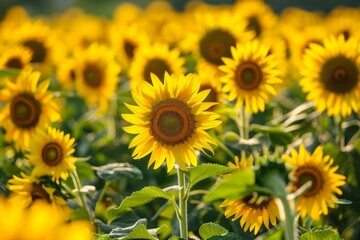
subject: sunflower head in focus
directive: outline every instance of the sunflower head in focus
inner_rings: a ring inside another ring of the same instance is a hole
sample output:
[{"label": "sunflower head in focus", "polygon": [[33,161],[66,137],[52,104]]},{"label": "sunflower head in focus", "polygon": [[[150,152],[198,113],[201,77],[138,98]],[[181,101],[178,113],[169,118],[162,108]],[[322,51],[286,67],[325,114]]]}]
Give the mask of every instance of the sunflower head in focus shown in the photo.
[{"label": "sunflower head in focus", "polygon": [[[277,206],[273,198],[255,192],[241,199],[227,199],[222,202],[220,206],[226,208],[225,212],[225,216],[229,218],[233,216],[232,221],[234,221],[240,218],[240,226],[246,231],[254,231],[254,234],[257,234],[263,224],[267,229],[270,229],[270,224],[276,226],[277,219],[280,219],[280,214]],[[242,154],[240,161],[236,155],[233,163],[229,163],[229,167],[241,170],[251,168],[253,167],[253,157],[249,156],[246,160],[245,154]]]},{"label": "sunflower head in focus", "polygon": [[218,66],[223,64],[222,57],[231,57],[231,47],[235,46],[237,42],[245,42],[254,38],[254,34],[250,31],[246,31],[246,21],[228,11],[218,11],[202,12],[196,11],[192,23],[193,27],[189,29],[189,32],[179,44],[184,51],[193,53],[195,57],[199,59],[198,61],[216,69]]},{"label": "sunflower head in focus", "polygon": [[236,99],[235,109],[244,106],[246,111],[252,113],[263,112],[265,109],[265,103],[269,102],[271,97],[276,96],[278,88],[282,82],[280,78],[280,71],[277,58],[273,53],[269,54],[269,46],[255,40],[242,44],[237,44],[236,48],[234,47],[231,48],[232,58],[223,58],[225,65],[218,67],[226,74],[221,79],[224,85],[222,90],[227,94],[227,98],[230,102]]},{"label": "sunflower head in focus", "polygon": [[114,51],[103,45],[96,44],[92,44],[87,49],[78,51],[75,56],[77,66],[75,74],[76,78],[75,83],[78,95],[83,98],[90,105],[98,105],[100,112],[105,112],[108,107],[109,103],[115,92],[119,80],[118,76],[120,72],[120,67],[116,61]]},{"label": "sunflower head in focus", "polygon": [[245,19],[247,24],[246,25],[246,29],[255,33],[255,38],[262,38],[263,34],[269,31],[273,30],[277,22],[277,16],[267,4],[262,0],[240,0],[242,1],[237,1],[233,8],[233,14],[239,15],[240,17]]},{"label": "sunflower head in focus", "polygon": [[50,80],[45,80],[38,84],[40,73],[29,70],[24,70],[18,75],[14,81],[9,79],[7,80],[5,88],[0,91],[0,101],[5,103],[0,111],[0,125],[6,129],[6,133],[5,137],[6,141],[14,143],[16,149],[25,152],[27,146],[36,129],[46,127],[51,123],[60,120],[59,107],[52,94],[47,92],[47,89],[50,83]]},{"label": "sunflower head in focus", "polygon": [[197,156],[194,149],[204,152],[207,150],[213,152],[211,145],[216,143],[205,130],[213,128],[220,125],[219,115],[215,113],[206,111],[216,103],[203,102],[209,93],[209,89],[198,93],[200,86],[200,81],[198,77],[192,74],[186,75],[170,75],[166,73],[165,74],[162,82],[155,74],[151,74],[152,85],[146,81],[142,81],[137,88],[132,89],[132,95],[137,105],[125,104],[134,113],[130,114],[122,114],[123,118],[132,125],[123,128],[127,132],[136,135],[130,144],[129,148],[135,147],[132,157],[135,159],[139,159],[151,154],[148,166],[151,166],[154,162],[154,168],[158,169],[166,160],[167,170],[171,171],[176,163],[183,171],[188,166],[197,166]]},{"label": "sunflower head in focus", "polygon": [[291,149],[290,156],[284,155],[283,158],[292,170],[291,175],[292,179],[290,185],[291,190],[295,192],[298,189],[304,184],[311,180],[311,187],[302,195],[301,195],[297,201],[297,211],[300,212],[301,217],[309,216],[315,220],[319,220],[321,214],[326,215],[328,214],[328,207],[333,208],[335,207],[335,203],[338,199],[335,194],[341,195],[342,193],[340,187],[345,184],[345,176],[335,173],[339,166],[332,166],[333,160],[328,156],[323,156],[323,148],[320,146],[316,148],[314,152],[310,154],[303,145],[300,145],[299,150]]},{"label": "sunflower head in focus", "polygon": [[185,69],[183,66],[185,61],[180,55],[180,51],[175,48],[171,49],[167,44],[154,43],[156,44],[147,44],[140,47],[138,49],[131,64],[129,71],[130,82],[130,86],[132,89],[137,87],[140,82],[145,81],[152,84],[151,74],[154,74],[163,82],[164,73],[166,72],[170,74],[181,74],[185,73]]},{"label": "sunflower head in focus", "polygon": [[75,152],[73,145],[76,139],[70,137],[70,135],[63,132],[54,128],[49,127],[47,131],[42,131],[40,130],[34,134],[32,139],[32,143],[29,147],[29,153],[27,157],[32,164],[36,165],[32,173],[36,176],[51,176],[52,180],[59,184],[60,179],[66,180],[69,174],[69,171],[75,170],[75,164],[76,158],[71,155]]},{"label": "sunflower head in focus", "polygon": [[322,45],[316,44],[310,44],[310,48],[305,51],[304,58],[304,63],[301,70],[302,79],[300,81],[301,88],[307,95],[307,100],[314,100],[314,105],[319,112],[327,111],[327,115],[332,116],[341,116],[345,117],[350,115],[352,111],[358,112],[360,108],[360,54],[358,50],[359,42],[357,39],[351,38],[347,40],[342,35],[338,37],[332,36],[325,38]]},{"label": "sunflower head in focus", "polygon": [[27,48],[23,46],[17,45],[6,45],[1,47],[0,62],[0,69],[3,68],[9,68],[18,70],[22,70],[23,69],[31,66],[30,62],[32,57],[32,52]]}]

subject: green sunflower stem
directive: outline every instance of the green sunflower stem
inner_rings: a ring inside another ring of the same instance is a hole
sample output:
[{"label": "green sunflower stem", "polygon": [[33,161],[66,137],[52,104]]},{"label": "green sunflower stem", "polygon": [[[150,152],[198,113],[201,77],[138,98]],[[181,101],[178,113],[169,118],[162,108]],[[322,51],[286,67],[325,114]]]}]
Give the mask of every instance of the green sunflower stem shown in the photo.
[{"label": "green sunflower stem", "polygon": [[265,182],[265,186],[273,190],[275,195],[280,201],[277,202],[278,204],[282,222],[284,226],[285,236],[285,240],[297,240],[298,236],[296,228],[296,216],[294,204],[294,200],[290,200],[287,195],[286,188],[286,184],[284,180],[278,172],[272,171],[267,174],[264,179],[266,180]]},{"label": "green sunflower stem", "polygon": [[238,122],[238,126],[241,139],[249,139],[249,131],[251,115],[247,112],[246,111],[245,107],[242,107],[239,112]]},{"label": "green sunflower stem", "polygon": [[180,237],[183,239],[187,240],[188,238],[188,228],[187,209],[187,205],[188,195],[186,194],[185,175],[182,170],[179,167],[177,170],[178,180],[179,188],[180,186],[179,193],[179,202],[180,214],[178,215],[180,230]]},{"label": "green sunflower stem", "polygon": [[81,191],[81,184],[80,179],[76,170],[75,170],[70,174],[73,181],[75,187],[77,191],[80,198],[80,199],[82,206],[87,214],[90,221],[92,222],[93,220],[87,206],[84,194]]},{"label": "green sunflower stem", "polygon": [[335,120],[337,120],[338,128],[338,143],[341,150],[345,145],[345,142],[343,129],[342,126],[344,120],[345,119],[341,116],[340,115],[338,119]]}]

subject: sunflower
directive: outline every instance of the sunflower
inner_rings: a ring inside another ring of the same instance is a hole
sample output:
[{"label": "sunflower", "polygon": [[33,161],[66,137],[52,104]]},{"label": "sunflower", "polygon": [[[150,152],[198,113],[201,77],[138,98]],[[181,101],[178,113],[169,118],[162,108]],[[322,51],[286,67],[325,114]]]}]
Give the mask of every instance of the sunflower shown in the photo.
[{"label": "sunflower", "polygon": [[[232,222],[240,218],[240,226],[246,231],[253,231],[256,235],[263,224],[267,229],[271,228],[269,224],[276,226],[277,219],[280,219],[280,214],[277,206],[273,198],[269,197],[270,196],[261,195],[255,192],[241,199],[227,199],[222,202],[220,206],[226,208],[225,212],[225,216],[229,218],[234,215]],[[253,168],[253,157],[249,156],[247,160],[243,153],[240,161],[236,155],[234,159],[235,164],[230,162],[229,165],[231,168],[240,169],[238,170],[244,169]]]},{"label": "sunflower", "polygon": [[11,28],[7,29],[3,37],[4,37],[5,41],[23,46],[30,50],[32,54],[30,61],[35,69],[40,71],[44,74],[48,74],[51,70],[54,62],[55,61],[63,56],[64,52],[63,45],[57,36],[55,32],[51,30],[49,26],[44,22],[40,20],[36,21],[30,21],[24,22],[14,29],[15,28]]},{"label": "sunflower", "polygon": [[120,67],[115,60],[114,52],[103,45],[93,44],[91,46],[83,51],[78,51],[75,56],[77,62],[77,66],[75,74],[76,76],[76,89],[79,95],[84,98],[89,105],[98,105],[101,112],[106,111],[110,100],[114,94],[119,80],[118,75],[120,72]]},{"label": "sunflower", "polygon": [[265,103],[269,101],[271,97],[277,94],[277,89],[283,80],[279,78],[281,72],[279,71],[278,60],[275,55],[269,52],[269,46],[260,43],[256,40],[249,42],[241,45],[239,44],[231,48],[232,58],[222,58],[225,64],[218,68],[227,74],[220,79],[224,82],[223,91],[227,93],[227,97],[230,102],[237,99],[235,107],[238,108],[244,105],[247,112],[253,113],[262,112],[265,110]]},{"label": "sunflower", "polygon": [[76,158],[71,155],[75,152],[73,145],[76,139],[70,137],[70,135],[63,132],[54,128],[49,127],[47,131],[40,130],[34,134],[33,138],[32,143],[29,147],[29,152],[30,152],[27,156],[30,162],[34,164],[35,166],[33,173],[36,176],[41,176],[50,175],[54,181],[58,184],[60,179],[66,180],[68,176],[68,172],[75,170],[75,164]]},{"label": "sunflower", "polygon": [[328,207],[333,208],[335,207],[334,203],[339,199],[334,194],[342,194],[340,187],[346,183],[345,176],[335,173],[339,166],[332,167],[333,161],[329,156],[323,156],[323,148],[320,146],[316,148],[312,155],[310,155],[303,145],[300,145],[298,153],[295,149],[291,149],[291,156],[283,155],[283,159],[292,169],[291,175],[292,179],[290,185],[291,190],[295,191],[308,181],[311,181],[312,185],[297,201],[297,211],[300,212],[302,219],[307,215],[315,220],[319,220],[320,214],[327,215],[328,213]]},{"label": "sunflower", "polygon": [[358,24],[357,24],[360,20],[360,13],[358,10],[346,8],[337,8],[330,12],[330,13],[325,20],[325,26],[329,33],[336,36],[343,35],[344,35],[345,40],[349,39],[351,37],[355,37],[359,38],[360,34],[358,28]]},{"label": "sunflower", "polygon": [[60,210],[62,209],[65,214],[69,209],[65,200],[61,197],[55,194],[56,190],[55,188],[48,186],[38,178],[32,175],[28,176],[22,172],[20,177],[14,175],[13,178],[8,181],[8,188],[11,192],[11,197],[12,201],[18,202],[21,207],[27,207],[32,205],[35,201],[39,200],[47,202],[52,204]]},{"label": "sunflower", "polygon": [[192,21],[193,28],[192,26],[186,35],[179,45],[184,51],[193,53],[195,57],[199,59],[200,62],[216,69],[218,66],[223,64],[222,57],[231,57],[231,47],[236,45],[237,42],[245,42],[252,39],[255,35],[250,31],[246,31],[246,21],[230,13],[230,11],[222,10],[224,11],[218,11],[202,12],[196,11],[194,17],[189,19]]},{"label": "sunflower", "polygon": [[151,74],[152,85],[146,81],[139,82],[139,88],[134,88],[132,92],[133,97],[138,106],[127,104],[126,105],[134,114],[122,114],[123,119],[134,125],[124,127],[125,132],[138,135],[130,143],[129,148],[135,147],[132,157],[135,159],[140,159],[151,153],[148,167],[154,163],[154,168],[157,169],[166,161],[168,172],[172,170],[175,164],[179,165],[181,169],[186,170],[186,167],[192,165],[197,166],[197,157],[195,149],[203,151],[208,150],[213,152],[212,148],[209,143],[216,145],[216,143],[205,130],[218,126],[221,122],[218,114],[206,111],[208,109],[216,103],[202,103],[209,93],[209,89],[198,93],[200,86],[200,81],[197,76],[192,74],[186,75],[171,75],[165,73],[163,82],[155,74]]},{"label": "sunflower", "polygon": [[6,129],[5,139],[9,142],[14,142],[15,148],[25,153],[25,151],[33,134],[37,128],[42,128],[46,127],[51,123],[60,120],[59,108],[58,104],[54,101],[52,94],[47,92],[47,89],[50,83],[50,80],[44,80],[38,85],[40,74],[38,71],[24,70],[16,78],[15,82],[9,79],[7,80],[5,88],[0,91],[0,99],[4,104],[0,112],[0,125]]},{"label": "sunflower", "polygon": [[32,57],[32,52],[28,49],[23,46],[17,45],[12,46],[6,45],[1,48],[0,61],[0,69],[3,68],[9,68],[16,69],[20,70],[31,66],[30,62]]},{"label": "sunflower", "polygon": [[238,15],[246,20],[247,24],[246,26],[247,30],[254,32],[257,38],[261,38],[265,32],[273,30],[277,22],[277,16],[267,4],[262,0],[242,0],[236,2],[233,8],[233,14]]},{"label": "sunflower", "polygon": [[77,66],[75,58],[71,57],[69,57],[62,60],[61,63],[56,66],[56,76],[59,83],[62,88],[66,90],[71,90],[75,88],[76,72],[76,68]]},{"label": "sunflower", "polygon": [[130,88],[136,88],[138,84],[144,80],[151,83],[151,73],[155,74],[159,79],[163,81],[164,72],[168,72],[170,74],[181,74],[185,73],[185,69],[183,65],[185,61],[180,55],[180,51],[175,48],[171,50],[167,44],[156,43],[152,45],[147,44],[140,47],[138,49],[131,64],[129,71],[130,83]]},{"label": "sunflower", "polygon": [[148,36],[140,27],[138,23],[127,24],[115,22],[109,26],[108,34],[108,38],[111,45],[113,49],[115,49],[117,55],[116,56],[122,68],[127,71],[134,57],[136,49],[149,41]]},{"label": "sunflower", "polygon": [[302,89],[307,95],[307,100],[314,100],[314,105],[320,113],[326,110],[329,116],[347,116],[351,114],[352,110],[356,112],[360,109],[360,59],[360,54],[358,50],[359,41],[353,38],[346,40],[343,35],[338,37],[332,36],[325,38],[322,45],[314,44],[310,44],[310,48],[305,51],[304,58],[304,63],[301,72],[302,78],[300,82]]}]

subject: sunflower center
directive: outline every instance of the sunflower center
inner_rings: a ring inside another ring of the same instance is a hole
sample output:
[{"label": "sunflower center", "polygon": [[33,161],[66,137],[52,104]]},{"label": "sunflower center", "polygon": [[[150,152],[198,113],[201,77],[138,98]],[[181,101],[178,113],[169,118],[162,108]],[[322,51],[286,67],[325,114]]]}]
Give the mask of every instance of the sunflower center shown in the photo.
[{"label": "sunflower center", "polygon": [[259,195],[258,193],[254,192],[254,193],[249,195],[245,197],[241,200],[244,204],[253,209],[260,209],[268,206],[271,199],[267,196],[263,195]]},{"label": "sunflower center", "polygon": [[74,70],[70,70],[69,75],[70,75],[70,79],[73,83],[75,81],[76,77],[75,71]]},{"label": "sunflower center", "polygon": [[97,66],[93,64],[87,64],[83,72],[83,76],[86,84],[93,88],[96,88],[100,86],[102,82],[103,78],[103,74],[100,68]]},{"label": "sunflower center", "polygon": [[255,33],[255,37],[258,37],[261,33],[261,27],[259,22],[256,16],[250,16],[248,19],[248,21],[247,30],[254,31]]},{"label": "sunflower center", "polygon": [[151,73],[155,74],[163,83],[163,80],[165,72],[167,72],[170,74],[172,73],[169,66],[164,59],[155,58],[150,60],[149,60],[144,68],[143,76],[146,81],[150,83],[152,83],[150,72]]},{"label": "sunflower center", "polygon": [[151,133],[157,141],[166,145],[173,145],[180,144],[188,140],[194,131],[195,126],[195,122],[194,117],[185,103],[176,99],[169,99],[161,102],[155,107],[152,113],[150,123],[150,129]]},{"label": "sunflower center", "polygon": [[125,41],[124,44],[124,50],[128,58],[131,59],[134,57],[134,51],[136,47],[137,46],[133,43],[129,41]]},{"label": "sunflower center", "polygon": [[235,80],[238,85],[241,89],[247,90],[251,90],[256,89],[261,82],[262,78],[262,72],[260,68],[256,63],[252,62],[242,62],[237,68],[235,74]]},{"label": "sunflower center", "polygon": [[343,30],[340,34],[342,34],[343,35],[345,40],[348,40],[350,37],[350,31],[347,29]]},{"label": "sunflower center", "polygon": [[49,142],[51,143],[46,144],[42,150],[42,159],[45,164],[49,166],[55,166],[59,164],[62,161],[63,155],[62,149],[60,145],[59,144],[54,142]]},{"label": "sunflower center", "polygon": [[219,29],[215,29],[206,33],[204,37],[200,41],[200,53],[203,58],[207,61],[213,64],[218,65],[223,65],[222,57],[231,57],[231,52],[230,47],[236,45],[236,39],[227,31]]},{"label": "sunflower center", "polygon": [[45,46],[39,41],[32,39],[30,40],[28,40],[23,43],[24,46],[29,48],[32,52],[32,58],[30,62],[33,63],[41,63],[45,61],[46,55],[47,54]]},{"label": "sunflower center", "polygon": [[324,182],[321,172],[317,169],[313,167],[305,166],[303,166],[296,169],[293,175],[295,179],[295,185],[296,189],[300,188],[302,185],[309,181],[311,181],[312,185],[311,186],[303,195],[306,197],[310,197],[319,193],[319,191],[323,188]]},{"label": "sunflower center", "polygon": [[41,112],[41,106],[39,102],[35,99],[33,95],[25,93],[23,93],[13,97],[15,98],[11,101],[10,108],[10,116],[13,123],[18,127],[26,129],[32,128],[36,126],[39,120],[39,119]]},{"label": "sunflower center", "polygon": [[218,100],[218,96],[216,90],[209,84],[204,84],[203,86],[202,84],[199,90],[200,93],[201,91],[210,89],[210,91],[208,95],[205,99],[204,102],[217,102]]},{"label": "sunflower center", "polygon": [[326,89],[331,92],[339,93],[345,93],[353,90],[356,86],[359,80],[359,72],[357,67],[353,60],[343,56],[339,56],[330,59],[324,64],[321,70],[320,75],[320,79]]},{"label": "sunflower center", "polygon": [[11,58],[6,62],[5,66],[9,68],[18,69],[22,69],[23,65],[19,58],[13,57],[15,58]]},{"label": "sunflower center", "polygon": [[31,198],[33,202],[40,199],[41,200],[48,200],[46,201],[50,202],[50,197],[48,193],[43,189],[42,184],[38,183],[33,183],[32,185]]}]

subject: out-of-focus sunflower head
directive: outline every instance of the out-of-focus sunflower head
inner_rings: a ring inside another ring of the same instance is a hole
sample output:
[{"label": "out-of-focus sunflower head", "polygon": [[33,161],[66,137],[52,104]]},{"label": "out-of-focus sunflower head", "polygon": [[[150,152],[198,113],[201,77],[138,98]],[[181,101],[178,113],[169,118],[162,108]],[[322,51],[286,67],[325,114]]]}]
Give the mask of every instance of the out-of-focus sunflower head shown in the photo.
[{"label": "out-of-focus sunflower head", "polygon": [[7,44],[5,45],[0,47],[0,69],[5,68],[20,70],[27,68],[31,68],[31,64],[30,62],[32,58],[32,54],[31,50],[21,45],[13,45]]},{"label": "out-of-focus sunflower head", "polygon": [[330,35],[336,35],[334,36],[344,35],[345,40],[350,39],[348,38],[353,37],[360,38],[359,24],[358,24],[360,20],[360,10],[358,9],[339,8],[335,8],[325,19],[325,24],[324,28],[327,29]]}]

